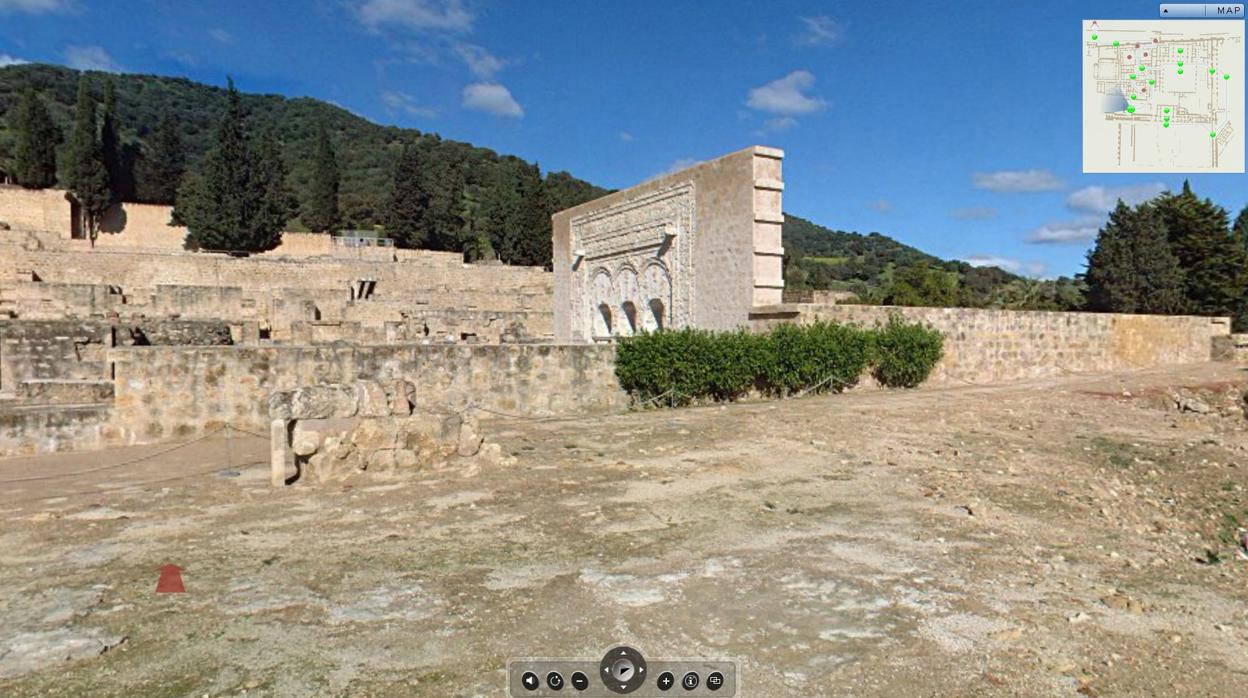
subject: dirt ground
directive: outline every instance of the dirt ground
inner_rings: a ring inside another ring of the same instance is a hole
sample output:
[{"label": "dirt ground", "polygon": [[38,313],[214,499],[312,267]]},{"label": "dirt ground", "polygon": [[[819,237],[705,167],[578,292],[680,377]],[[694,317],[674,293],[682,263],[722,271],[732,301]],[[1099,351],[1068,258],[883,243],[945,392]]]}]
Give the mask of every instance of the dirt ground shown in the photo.
[{"label": "dirt ground", "polygon": [[[1226,363],[1144,373],[1073,377],[1014,385],[860,393],[630,414],[598,419],[483,422],[485,434],[518,460],[465,477],[455,468],[384,480],[364,475],[345,485],[269,488],[266,467],[267,443],[245,435],[211,438],[172,452],[163,446],[0,462],[0,695],[115,696],[503,696],[506,660],[524,656],[595,657],[621,641],[653,657],[728,656],[741,660],[742,696],[1248,696],[1248,563],[1237,551],[1234,536],[1248,521],[1248,427],[1241,398],[1248,374]],[[180,565],[187,593],[155,594],[159,569]]]}]

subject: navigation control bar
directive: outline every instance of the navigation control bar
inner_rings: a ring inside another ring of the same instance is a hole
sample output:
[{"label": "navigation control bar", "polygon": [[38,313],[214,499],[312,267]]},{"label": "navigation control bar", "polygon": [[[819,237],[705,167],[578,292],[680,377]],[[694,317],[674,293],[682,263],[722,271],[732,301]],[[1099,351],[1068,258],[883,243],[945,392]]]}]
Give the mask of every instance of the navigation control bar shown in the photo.
[{"label": "navigation control bar", "polygon": [[1200,4],[1178,3],[1160,4],[1159,12],[1161,18],[1178,19],[1245,19],[1245,5],[1233,3],[1225,4]]}]

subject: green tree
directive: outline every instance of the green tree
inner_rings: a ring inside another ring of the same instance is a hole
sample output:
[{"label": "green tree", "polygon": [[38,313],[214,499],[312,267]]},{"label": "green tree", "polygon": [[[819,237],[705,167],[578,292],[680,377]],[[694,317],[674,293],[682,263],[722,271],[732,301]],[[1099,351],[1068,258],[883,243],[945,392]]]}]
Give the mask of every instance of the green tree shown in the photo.
[{"label": "green tree", "polygon": [[340,220],[339,199],[340,175],[336,156],[328,130],[322,122],[318,127],[313,160],[312,176],[307,199],[303,203],[300,215],[301,220],[311,231],[333,233]]},{"label": "green tree", "polygon": [[56,147],[60,139],[60,133],[54,124],[45,104],[33,88],[27,88],[23,93],[16,109],[15,119],[11,126],[18,132],[14,148],[12,176],[15,182],[25,188],[38,189],[55,186],[57,180]]},{"label": "green tree", "polygon": [[955,306],[959,297],[956,276],[930,265],[926,262],[921,262],[915,265],[894,269],[892,281],[888,287],[883,300],[884,304],[902,306],[948,307]]},{"label": "green tree", "polygon": [[169,205],[176,201],[178,189],[186,172],[186,155],[178,124],[170,112],[166,111],[162,115],[150,142],[151,146],[141,160],[140,180],[143,184],[139,193],[142,201]]},{"label": "green tree", "polygon": [[552,245],[550,220],[551,208],[538,166],[521,162],[515,168],[515,197],[518,201],[507,224],[503,229],[499,250],[502,260],[509,264],[542,266],[550,264],[552,256]]},{"label": "green tree", "polygon": [[67,180],[68,187],[77,204],[81,225],[93,242],[97,238],[100,221],[112,202],[107,169],[104,162],[101,143],[98,136],[95,104],[86,75],[79,80],[74,126],[69,145],[69,164]]},{"label": "green tree", "polygon": [[253,187],[258,198],[249,227],[249,238],[255,248],[263,250],[271,249],[280,244],[282,232],[291,216],[295,201],[286,185],[287,169],[283,159],[281,146],[274,129],[266,129],[255,141],[252,178]]},{"label": "green tree", "polygon": [[1089,252],[1086,277],[1087,287],[1087,305],[1090,310],[1106,312],[1171,314],[1182,312],[1186,305],[1183,271],[1170,249],[1164,220],[1157,206],[1147,202],[1133,209],[1120,200],[1099,232],[1094,248]]},{"label": "green tree", "polygon": [[117,100],[115,84],[111,76],[106,78],[104,86],[104,94],[101,117],[100,138],[101,155],[108,177],[112,201],[121,201],[132,197],[132,187],[127,186],[129,178],[123,166],[117,111]]},{"label": "green tree", "polygon": [[423,225],[425,214],[429,206],[429,196],[423,185],[423,151],[417,144],[407,143],[403,147],[395,167],[390,195],[385,212],[385,227],[387,235],[400,246],[413,248],[421,247],[426,240],[426,231]]},{"label": "green tree", "polygon": [[197,175],[187,177],[178,194],[174,217],[185,222],[189,230],[186,243],[190,249],[257,252],[273,248],[279,243],[288,205],[284,198],[284,169],[279,158],[272,157],[277,142],[271,136],[261,139],[259,157],[248,140],[244,125],[245,115],[238,90],[230,79],[227,91],[226,109],[216,130],[214,145],[205,157],[201,170]]},{"label": "green tree", "polygon": [[1232,227],[1234,233],[1245,248],[1248,248],[1248,206],[1245,206],[1240,212],[1236,218]]},{"label": "green tree", "polygon": [[1156,204],[1164,222],[1170,246],[1184,273],[1187,303],[1186,312],[1203,315],[1229,315],[1235,318],[1237,326],[1244,327],[1248,317],[1248,252],[1231,232],[1226,210],[1207,199],[1199,199],[1186,180],[1180,194],[1169,194],[1158,197]]}]

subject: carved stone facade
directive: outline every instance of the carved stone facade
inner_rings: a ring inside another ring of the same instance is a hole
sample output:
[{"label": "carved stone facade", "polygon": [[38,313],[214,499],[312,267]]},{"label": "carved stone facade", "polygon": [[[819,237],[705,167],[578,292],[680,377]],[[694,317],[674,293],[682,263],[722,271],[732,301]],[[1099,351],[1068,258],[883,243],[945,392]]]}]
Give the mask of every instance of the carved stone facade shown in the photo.
[{"label": "carved stone facade", "polygon": [[779,302],[782,286],[780,175],[781,150],[755,146],[554,214],[555,332],[557,341],[574,342],[604,341],[642,331],[688,327],[723,329],[747,325],[751,307]]}]

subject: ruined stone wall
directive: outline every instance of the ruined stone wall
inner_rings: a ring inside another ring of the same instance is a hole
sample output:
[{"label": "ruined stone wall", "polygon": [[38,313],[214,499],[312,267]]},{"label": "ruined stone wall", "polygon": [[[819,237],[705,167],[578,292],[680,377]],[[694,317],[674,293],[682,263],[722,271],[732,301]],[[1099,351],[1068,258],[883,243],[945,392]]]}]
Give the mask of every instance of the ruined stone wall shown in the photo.
[{"label": "ruined stone wall", "polygon": [[945,338],[945,356],[933,372],[932,381],[950,383],[990,383],[1082,372],[1131,370],[1210,361],[1214,338],[1230,334],[1229,318],[970,309],[960,308],[917,308],[861,305],[788,304],[755,311],[754,329],[766,329],[780,322],[809,322],[824,320],[873,326],[896,314],[907,320],[923,322],[942,332]]},{"label": "ruined stone wall", "polygon": [[755,146],[556,213],[553,217],[555,337],[560,342],[582,342],[662,327],[691,327],[727,329],[748,325],[750,308],[780,302],[783,287],[781,233],[781,150]]},{"label": "ruined stone wall", "polygon": [[101,322],[45,321],[37,322],[0,320],[0,392],[16,394],[24,380],[94,380],[111,379],[105,357],[105,350],[114,344],[112,326]]},{"label": "ruined stone wall", "polygon": [[416,386],[416,412],[429,412],[462,407],[469,401],[490,409],[532,416],[604,413],[627,406],[627,400],[614,375],[614,347],[531,345],[438,346],[393,345],[389,346],[293,346],[201,348],[179,347],[132,347],[115,349],[108,354],[115,365],[115,395],[114,424],[133,443],[185,437],[219,428],[224,422],[268,432],[268,398],[272,392],[305,386],[358,381],[407,380]]},{"label": "ruined stone wall", "polygon": [[15,231],[63,231],[64,237],[69,237],[72,221],[70,204],[66,197],[66,192],[61,190],[28,190],[17,186],[7,185],[0,185],[0,223],[6,224]]},{"label": "ruined stone wall", "polygon": [[63,406],[51,407],[19,408],[0,406],[0,458],[66,451],[93,450],[116,444],[109,439],[108,421],[111,415],[110,409],[107,405]]}]

